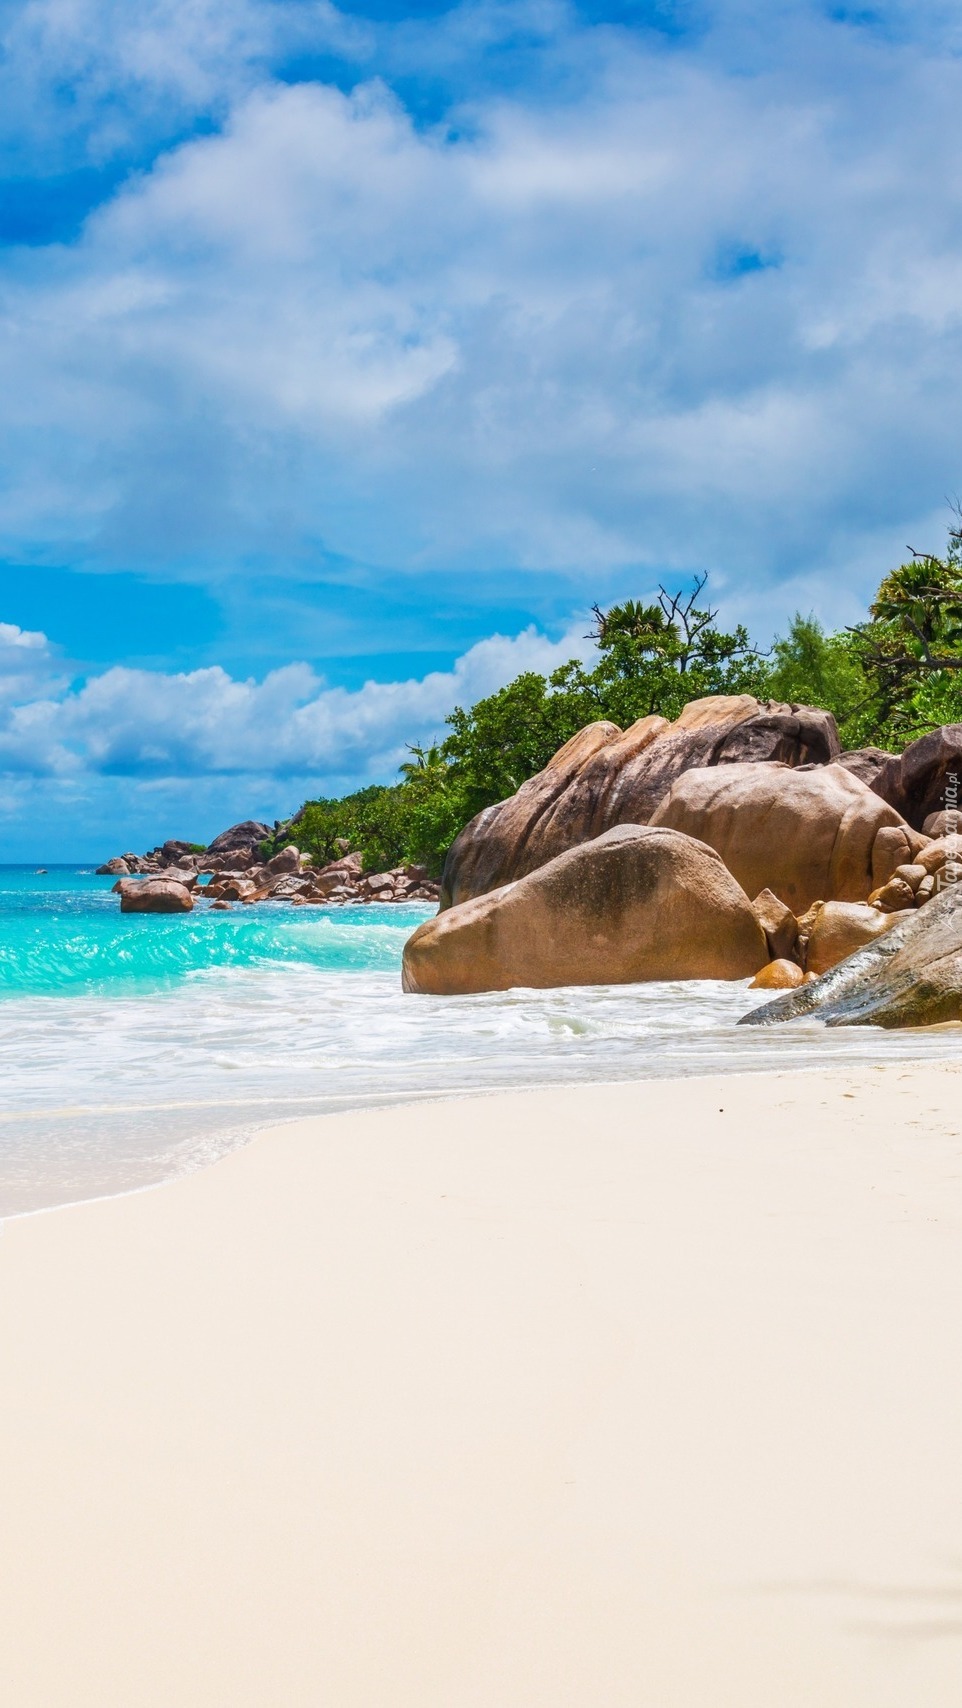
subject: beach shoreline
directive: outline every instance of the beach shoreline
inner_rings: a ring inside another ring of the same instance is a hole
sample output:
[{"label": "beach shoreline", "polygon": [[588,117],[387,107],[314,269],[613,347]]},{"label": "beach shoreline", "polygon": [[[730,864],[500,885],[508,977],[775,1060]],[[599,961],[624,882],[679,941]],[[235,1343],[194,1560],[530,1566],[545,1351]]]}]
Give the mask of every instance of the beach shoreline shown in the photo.
[{"label": "beach shoreline", "polygon": [[17,1708],[214,1707],[561,1708],[658,1702],[659,1708],[955,1708],[962,1655],[961,1366],[956,1304],[962,1275],[962,1065],[948,1062],[587,1084],[402,1105],[281,1125],[203,1169],[150,1189],[9,1220],[0,1231],[0,1352],[7,1396],[1,1417],[4,1676]]}]

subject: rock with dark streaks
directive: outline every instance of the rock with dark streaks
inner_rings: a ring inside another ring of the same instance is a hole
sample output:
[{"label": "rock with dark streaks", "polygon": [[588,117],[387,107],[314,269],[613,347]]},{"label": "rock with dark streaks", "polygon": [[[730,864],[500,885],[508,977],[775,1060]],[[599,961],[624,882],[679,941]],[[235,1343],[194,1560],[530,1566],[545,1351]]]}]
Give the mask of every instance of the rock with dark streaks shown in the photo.
[{"label": "rock with dark streaks", "polygon": [[441,887],[441,909],[487,892],[534,871],[559,854],[600,835],[617,824],[647,824],[677,778],[693,767],[731,767],[760,760],[778,761],[787,766],[829,763],[839,752],[838,734],[831,713],[806,707],[757,702],[751,695],[706,697],[688,704],[674,723],[656,715],[640,719],[624,731],[611,722],[592,723],[569,740],[542,771],[524,783],[513,797],[483,810],[459,833],[447,857]]},{"label": "rock with dark streaks", "polygon": [[928,1026],[962,1021],[962,888],[952,885],[922,907],[907,912],[881,936],[849,956],[813,982],[743,1016],[741,1025],[766,1025],[799,1019],[818,1019],[830,1026],[874,1025],[889,1029]]}]

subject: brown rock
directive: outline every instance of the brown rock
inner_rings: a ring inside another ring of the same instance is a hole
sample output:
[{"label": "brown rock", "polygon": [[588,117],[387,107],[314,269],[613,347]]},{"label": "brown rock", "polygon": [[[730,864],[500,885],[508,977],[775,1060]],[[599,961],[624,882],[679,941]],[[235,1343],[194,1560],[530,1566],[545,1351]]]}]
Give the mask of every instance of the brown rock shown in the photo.
[{"label": "brown rock", "polygon": [[872,892],[868,898],[872,907],[884,913],[892,913],[913,907],[915,899],[913,888],[901,878],[893,877],[884,885]]},{"label": "brown rock", "polygon": [[112,875],[125,876],[129,874],[130,869],[124,857],[114,857],[96,869],[97,875]]},{"label": "brown rock", "polygon": [[755,898],[752,905],[766,935],[770,953],[774,962],[792,958],[795,951],[799,928],[798,922],[791,910],[770,889],[763,889]]},{"label": "brown rock", "polygon": [[215,899],[210,903],[211,910],[221,910],[228,911],[232,910],[232,904],[228,901],[220,899]]},{"label": "brown rock", "polygon": [[248,898],[252,898],[256,892],[256,887],[248,878],[236,876],[225,880],[217,886],[219,898],[230,901],[242,901]]},{"label": "brown rock", "polygon": [[[363,868],[363,857],[358,852],[347,853],[335,861],[329,863],[320,869],[316,875],[320,877],[335,873],[347,878],[360,876]],[[345,839],[337,839],[335,846],[340,842]]]},{"label": "brown rock", "polygon": [[198,882],[198,875],[196,870],[172,867],[168,868],[161,868],[156,876],[175,882],[181,883],[187,888],[193,890]]},{"label": "brown rock", "polygon": [[874,789],[875,783],[884,768],[895,756],[876,747],[868,747],[858,750],[848,750],[841,753],[836,762],[851,772],[867,786]]},{"label": "brown rock", "polygon": [[762,967],[750,984],[749,989],[786,989],[795,988],[805,983],[805,974],[796,962],[783,958],[776,958]]},{"label": "brown rock", "polygon": [[184,867],[194,861],[197,857],[192,845],[184,841],[167,840],[156,852],[160,865],[170,867]]},{"label": "brown rock", "polygon": [[886,876],[911,857],[923,840],[902,823],[897,813],[843,767],[834,764],[798,770],[771,762],[692,769],[679,778],[651,822],[681,830],[715,848],[743,888],[753,895],[768,887],[798,915],[817,899],[863,901],[882,880],[875,874],[880,859]]},{"label": "brown rock", "polygon": [[839,751],[838,737],[832,715],[816,709],[759,702],[747,695],[709,697],[691,702],[672,725],[659,716],[644,717],[624,732],[608,721],[592,724],[569,740],[538,775],[525,782],[514,796],[481,812],[457,837],[446,860],[441,887],[441,905],[443,909],[531,872],[561,852],[597,836],[618,823],[646,824],[678,776],[693,767],[712,767],[768,759],[792,765],[830,760]]},{"label": "brown rock", "polygon": [[260,844],[271,835],[270,827],[257,821],[243,821],[222,832],[211,842],[206,851],[207,856],[218,856],[226,854],[247,856],[248,863],[257,854]]},{"label": "brown rock", "polygon": [[148,878],[141,881],[134,880],[129,887],[121,891],[121,912],[174,913],[190,911],[193,906],[192,894],[184,885],[165,878]]},{"label": "brown rock", "polygon": [[301,860],[300,853],[296,846],[290,844],[283,848],[267,862],[266,870],[271,873],[277,875],[299,872]]},{"label": "brown rock", "polygon": [[896,825],[883,824],[876,835],[872,851],[872,887],[878,887],[887,882],[901,865],[915,863],[926,841],[923,836],[904,823]]},{"label": "brown rock", "polygon": [[922,826],[923,833],[934,839],[940,839],[945,836],[958,834],[962,833],[962,808],[952,808],[947,810],[940,810],[927,816]]},{"label": "brown rock", "polygon": [[405,946],[403,980],[406,991],[450,994],[512,988],[635,982],[663,979],[738,979],[752,976],[769,959],[766,938],[750,902],[713,850],[673,830],[623,825],[561,855],[520,880],[441,913],[418,928]]},{"label": "brown rock", "polygon": [[295,897],[308,894],[312,888],[312,879],[291,873],[283,874],[272,881],[268,893],[271,900],[290,900]]},{"label": "brown rock", "polygon": [[962,873],[962,836],[950,835],[934,840],[927,844],[916,857],[916,863],[927,873],[940,871],[950,863],[958,867]]},{"label": "brown rock", "polygon": [[813,1016],[830,1026],[874,1025],[890,1028],[936,1025],[962,1021],[962,892],[953,885],[922,907],[903,914],[883,936],[874,940],[801,990],[790,992],[744,1015],[741,1025],[762,1025]]},{"label": "brown rock", "polygon": [[932,815],[959,806],[959,780],[962,775],[962,723],[938,727],[907,746],[901,755],[893,756],[880,771],[872,786],[881,797],[894,806],[912,826],[921,829]]},{"label": "brown rock", "polygon": [[916,862],[898,866],[892,875],[893,879],[899,879],[909,885],[914,894],[923,878],[927,875],[926,868]]},{"label": "brown rock", "polygon": [[373,893],[384,890],[394,891],[395,881],[393,874],[386,872],[365,875],[363,881],[368,890]]},{"label": "brown rock", "polygon": [[318,899],[324,899],[343,887],[343,873],[322,871],[309,873],[309,881],[311,893]]},{"label": "brown rock", "polygon": [[885,913],[865,903],[831,901],[823,904],[817,911],[806,948],[805,970],[819,976],[873,939],[892,929],[899,915],[893,913]]}]

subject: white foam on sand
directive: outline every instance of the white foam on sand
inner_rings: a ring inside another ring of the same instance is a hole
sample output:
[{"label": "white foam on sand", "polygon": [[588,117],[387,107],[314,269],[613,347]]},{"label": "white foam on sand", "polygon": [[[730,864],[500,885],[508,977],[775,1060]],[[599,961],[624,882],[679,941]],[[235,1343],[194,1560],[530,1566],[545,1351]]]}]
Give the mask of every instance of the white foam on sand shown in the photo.
[{"label": "white foam on sand", "polygon": [[814,1020],[764,1030],[736,1027],[742,1013],[770,996],[738,984],[710,982],[588,987],[441,998],[403,995],[396,970],[340,972],[296,963],[284,967],[220,968],[193,974],[174,989],[147,994],[21,997],[0,1005],[0,1215],[129,1190],[205,1165],[272,1121],[414,1098],[537,1085],[820,1066],[916,1059],[962,1059],[962,1030],[891,1034],[872,1028],[827,1030]]}]

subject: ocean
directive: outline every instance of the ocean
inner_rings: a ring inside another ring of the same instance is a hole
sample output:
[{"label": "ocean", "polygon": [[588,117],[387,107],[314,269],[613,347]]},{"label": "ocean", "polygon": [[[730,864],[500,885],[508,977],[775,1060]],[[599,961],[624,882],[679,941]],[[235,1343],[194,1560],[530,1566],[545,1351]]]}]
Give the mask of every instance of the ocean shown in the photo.
[{"label": "ocean", "polygon": [[135,1189],[209,1163],[263,1126],[299,1116],[463,1093],[573,1081],[595,1081],[962,1056],[962,1029],[893,1034],[870,1028],[828,1031],[812,1021],[769,1029],[736,1029],[739,1016],[765,996],[739,984],[703,982],[518,991],[454,999],[403,995],[399,982],[403,942],[432,909],[418,904],[295,908],[276,902],[219,913],[200,904],[189,916],[122,916],[110,879],[79,867],[6,867],[0,877],[0,1216]]}]

